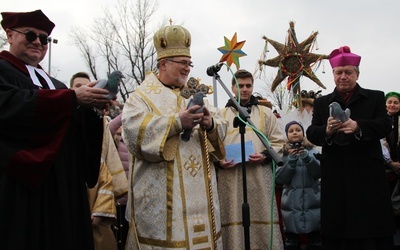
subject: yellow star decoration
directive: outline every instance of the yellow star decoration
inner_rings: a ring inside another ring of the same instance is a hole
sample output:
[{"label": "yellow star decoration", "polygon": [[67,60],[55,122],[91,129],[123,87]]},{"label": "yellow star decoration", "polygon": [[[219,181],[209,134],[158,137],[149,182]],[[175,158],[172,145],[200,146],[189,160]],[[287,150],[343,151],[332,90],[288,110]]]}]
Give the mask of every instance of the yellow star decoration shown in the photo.
[{"label": "yellow star decoration", "polygon": [[156,94],[160,94],[161,92],[161,87],[158,85],[154,83],[149,83],[146,87],[145,92],[148,94],[152,92],[154,92]]},{"label": "yellow star decoration", "polygon": [[288,76],[288,89],[290,90],[293,86],[300,94],[299,78],[303,75],[307,77],[316,83],[325,90],[326,88],[314,73],[310,65],[315,63],[324,59],[329,59],[328,55],[310,53],[311,48],[316,39],[318,32],[313,32],[310,37],[309,37],[301,43],[298,43],[294,28],[294,22],[290,22],[290,28],[288,31],[288,38],[285,45],[263,36],[263,38],[275,48],[279,54],[277,57],[264,61],[260,60],[259,65],[266,65],[274,67],[279,67],[278,73],[271,86],[272,93],[282,81]]},{"label": "yellow star decoration", "polygon": [[220,60],[220,62],[222,62],[226,61],[229,67],[233,64],[231,63],[235,64],[237,69],[241,68],[240,67],[239,58],[240,57],[248,55],[241,50],[245,42],[246,41],[237,42],[237,34],[235,33],[230,41],[227,37],[224,37],[225,45],[226,46],[220,47],[217,49],[223,54]]},{"label": "yellow star decoration", "polygon": [[184,168],[190,172],[190,173],[193,177],[196,176],[201,166],[199,162],[197,160],[195,156],[191,155],[188,160],[184,165]]}]

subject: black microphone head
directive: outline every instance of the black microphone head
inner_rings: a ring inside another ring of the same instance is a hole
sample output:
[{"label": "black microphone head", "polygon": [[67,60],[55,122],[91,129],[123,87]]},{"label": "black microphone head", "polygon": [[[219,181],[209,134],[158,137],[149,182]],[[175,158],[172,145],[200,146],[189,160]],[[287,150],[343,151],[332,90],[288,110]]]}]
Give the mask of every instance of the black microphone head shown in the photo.
[{"label": "black microphone head", "polygon": [[223,65],[223,63],[218,63],[214,65],[213,65],[209,67],[208,67],[206,72],[208,76],[213,76],[218,72],[219,72],[221,68]]},{"label": "black microphone head", "polygon": [[212,69],[212,65],[211,67],[208,67],[206,71],[207,75],[210,76],[214,76],[214,70]]}]

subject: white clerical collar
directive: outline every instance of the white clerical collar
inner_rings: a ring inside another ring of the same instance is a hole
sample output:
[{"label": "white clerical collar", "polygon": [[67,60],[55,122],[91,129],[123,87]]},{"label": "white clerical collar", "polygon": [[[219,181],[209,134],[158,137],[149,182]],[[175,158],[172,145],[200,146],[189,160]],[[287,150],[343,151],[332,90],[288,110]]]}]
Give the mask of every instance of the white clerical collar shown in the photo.
[{"label": "white clerical collar", "polygon": [[55,89],[55,87],[54,85],[47,74],[41,69],[34,67],[30,65],[26,65],[27,68],[30,75],[30,77],[34,84],[40,87],[40,88],[44,88],[43,87],[40,81],[35,73],[35,71],[43,77],[50,89]]}]

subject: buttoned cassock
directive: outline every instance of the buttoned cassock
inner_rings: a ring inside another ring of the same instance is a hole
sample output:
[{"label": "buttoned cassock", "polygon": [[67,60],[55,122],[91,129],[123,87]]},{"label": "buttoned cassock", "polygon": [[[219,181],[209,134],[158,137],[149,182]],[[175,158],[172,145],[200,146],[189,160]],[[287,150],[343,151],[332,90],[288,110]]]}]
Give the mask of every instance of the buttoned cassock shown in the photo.
[{"label": "buttoned cassock", "polygon": [[[307,130],[307,137],[312,143],[322,146],[322,155],[320,159],[321,167],[321,234],[326,237],[352,239],[390,237],[394,231],[394,222],[380,143],[380,139],[386,136],[390,130],[390,123],[385,106],[384,92],[362,88],[357,84],[356,89],[347,105],[336,91],[314,100],[314,112],[311,126]],[[333,137],[329,140],[326,139],[326,126],[329,115],[328,105],[334,101],[338,102],[343,109],[347,108],[351,110],[351,119],[357,122],[361,131],[360,135],[351,134],[347,135],[348,145],[337,145]]]}]

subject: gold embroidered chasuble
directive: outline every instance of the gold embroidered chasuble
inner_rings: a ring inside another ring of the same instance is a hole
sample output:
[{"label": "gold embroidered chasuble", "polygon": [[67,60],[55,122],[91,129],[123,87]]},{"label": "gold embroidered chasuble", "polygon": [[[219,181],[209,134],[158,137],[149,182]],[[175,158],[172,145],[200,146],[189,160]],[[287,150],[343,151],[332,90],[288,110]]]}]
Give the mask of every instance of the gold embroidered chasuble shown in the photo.
[{"label": "gold embroidered chasuble", "polygon": [[98,181],[95,187],[91,189],[88,189],[88,193],[89,203],[91,211],[92,216],[102,217],[101,222],[97,225],[92,225],[93,229],[94,245],[96,250],[114,250],[118,249],[117,245],[117,241],[113,232],[111,226],[116,223],[116,208],[114,196],[112,181],[112,177],[105,163],[102,159],[102,161],[100,168]]},{"label": "gold embroidered chasuble", "polygon": [[179,95],[178,90],[173,90],[164,86],[154,74],[150,74],[140,86],[132,93],[123,110],[122,120],[124,141],[135,159],[130,172],[128,209],[127,216],[130,221],[130,230],[127,241],[128,249],[138,249],[138,243],[141,249],[215,249],[222,249],[220,226],[220,213],[215,170],[212,162],[223,158],[225,154],[222,140],[225,135],[227,124],[218,109],[206,103],[207,108],[213,113],[214,125],[213,131],[207,133],[207,146],[210,153],[210,186],[207,171],[204,140],[204,134],[198,126],[194,128],[189,142],[183,142],[179,136],[182,130],[178,113],[182,109],[186,108],[188,101]]},{"label": "gold embroidered chasuble", "polygon": [[114,195],[116,199],[126,194],[127,190],[128,184],[125,172],[119,155],[109,128],[109,123],[105,117],[103,119],[103,124],[104,128],[103,133],[102,156],[106,164],[108,170],[112,178],[112,183]]},{"label": "gold embroidered chasuble", "polygon": [[[272,249],[275,250],[283,249],[283,245],[282,238],[279,226],[279,220],[273,186],[273,175],[271,163],[265,164],[256,164],[246,163],[247,197],[250,210],[250,245],[251,249],[270,249],[271,235],[271,222],[273,225]],[[222,236],[224,249],[240,250],[245,248],[244,231],[242,220],[243,189],[242,172],[241,163],[233,168],[218,170],[218,188],[221,210]],[[268,107],[253,105],[250,114],[251,119],[257,129],[261,131],[266,137],[270,143],[272,148],[280,155],[284,144],[284,137],[276,117]],[[237,115],[237,111],[233,107],[229,107],[222,110],[223,115],[229,124],[228,130],[224,141],[225,145],[240,143],[242,139],[238,128],[234,128],[233,121]],[[245,141],[252,141],[255,153],[265,151],[265,147],[252,129],[246,125]],[[271,211],[271,201],[275,202]],[[273,221],[271,221],[271,212],[273,216]]]}]

